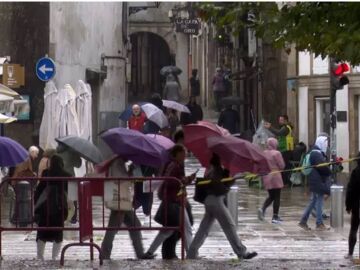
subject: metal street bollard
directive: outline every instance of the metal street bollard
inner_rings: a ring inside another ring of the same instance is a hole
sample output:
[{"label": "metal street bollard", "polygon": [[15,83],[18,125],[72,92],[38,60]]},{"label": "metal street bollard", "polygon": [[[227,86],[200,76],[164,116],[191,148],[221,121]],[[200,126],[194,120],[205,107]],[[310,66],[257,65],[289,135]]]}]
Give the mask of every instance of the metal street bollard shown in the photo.
[{"label": "metal street bollard", "polygon": [[331,227],[336,228],[342,228],[343,226],[344,215],[343,210],[343,186],[334,185],[332,186],[331,187],[331,206],[330,221]]},{"label": "metal street bollard", "polygon": [[234,221],[236,226],[238,225],[238,189],[240,189],[236,186],[232,186],[229,191],[227,195],[227,205],[231,215]]},{"label": "metal street bollard", "polygon": [[32,223],[32,212],[31,201],[32,203],[31,196],[31,184],[27,181],[21,181],[15,185],[15,194],[16,192],[15,198],[16,198],[15,202],[14,211],[12,218],[12,222],[13,224],[17,224],[21,227],[24,227]]}]

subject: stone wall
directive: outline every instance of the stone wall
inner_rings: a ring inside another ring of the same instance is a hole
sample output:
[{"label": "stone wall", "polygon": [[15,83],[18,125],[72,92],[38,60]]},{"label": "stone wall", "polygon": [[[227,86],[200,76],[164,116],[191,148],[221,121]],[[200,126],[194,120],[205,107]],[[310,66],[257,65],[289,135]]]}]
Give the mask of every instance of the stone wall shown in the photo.
[{"label": "stone wall", "polygon": [[0,36],[0,56],[10,55],[12,63],[17,63],[25,66],[25,86],[19,89],[13,89],[22,94],[29,94],[31,97],[31,121],[19,121],[5,126],[5,135],[10,137],[18,141],[26,147],[38,143],[38,129],[40,125],[43,109],[43,93],[44,83],[37,78],[35,72],[35,67],[37,60],[47,54],[49,49],[49,3],[30,3],[0,2],[0,23],[1,27]]}]

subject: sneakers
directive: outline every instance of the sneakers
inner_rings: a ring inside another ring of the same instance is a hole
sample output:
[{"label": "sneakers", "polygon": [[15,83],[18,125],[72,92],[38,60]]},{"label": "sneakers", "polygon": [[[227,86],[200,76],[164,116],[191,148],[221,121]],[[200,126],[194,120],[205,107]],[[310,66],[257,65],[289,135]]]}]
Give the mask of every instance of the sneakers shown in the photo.
[{"label": "sneakers", "polygon": [[279,217],[277,216],[276,216],[272,218],[272,223],[275,224],[281,224],[283,220]]},{"label": "sneakers", "polygon": [[260,221],[264,221],[264,212],[260,207],[258,210],[258,218]]},{"label": "sneakers", "polygon": [[321,224],[320,224],[316,226],[316,230],[321,231],[331,230],[330,229],[330,228],[325,226],[323,223]]},{"label": "sneakers", "polygon": [[306,224],[308,223],[301,223],[301,222],[297,225],[306,231],[310,231],[312,229]]}]

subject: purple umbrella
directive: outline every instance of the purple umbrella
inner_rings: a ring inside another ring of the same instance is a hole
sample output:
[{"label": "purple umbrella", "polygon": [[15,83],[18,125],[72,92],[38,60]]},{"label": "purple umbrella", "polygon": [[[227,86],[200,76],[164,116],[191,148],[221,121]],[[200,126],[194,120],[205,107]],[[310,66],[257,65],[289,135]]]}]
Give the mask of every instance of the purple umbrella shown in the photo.
[{"label": "purple umbrella", "polygon": [[154,139],[161,145],[168,150],[172,148],[175,144],[173,141],[166,137],[161,135],[155,134],[146,134],[146,136],[147,136]]},{"label": "purple umbrella", "polygon": [[2,137],[1,135],[0,140],[0,166],[3,167],[11,167],[16,165],[24,161],[28,158],[28,153],[24,147],[22,146],[17,142],[7,137]]},{"label": "purple umbrella", "polygon": [[101,137],[105,142],[112,150],[116,154],[123,158],[128,159],[134,162],[135,164],[151,166],[152,167],[159,167],[162,165],[167,163],[169,159],[169,154],[166,147],[162,145],[154,138],[147,136],[142,133],[135,130],[132,130],[119,127],[120,128],[116,128],[110,129],[101,135]]}]

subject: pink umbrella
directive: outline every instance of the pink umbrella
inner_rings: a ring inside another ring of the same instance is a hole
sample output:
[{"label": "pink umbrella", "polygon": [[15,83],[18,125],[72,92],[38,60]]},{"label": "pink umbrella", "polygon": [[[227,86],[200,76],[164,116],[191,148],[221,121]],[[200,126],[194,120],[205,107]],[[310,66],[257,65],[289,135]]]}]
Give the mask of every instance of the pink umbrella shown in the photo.
[{"label": "pink umbrella", "polygon": [[266,157],[263,152],[258,146],[251,143],[245,140],[241,139],[231,136],[223,136],[221,137],[211,137],[207,139],[209,149],[220,156],[224,166],[230,170],[230,174],[233,175],[243,172],[260,173],[267,173],[271,171],[270,166]]},{"label": "pink umbrella", "polygon": [[209,122],[204,121],[200,121],[196,124],[191,124],[183,126],[184,134],[184,143],[188,150],[192,152],[199,161],[202,166],[207,167],[209,164],[209,160],[211,156],[211,152],[208,147],[206,139],[209,137],[219,137],[230,134],[224,129],[216,125]]},{"label": "pink umbrella", "polygon": [[147,134],[145,135],[154,139],[161,145],[166,149],[168,150],[174,146],[176,144],[173,141],[166,137],[161,135],[155,134]]}]

